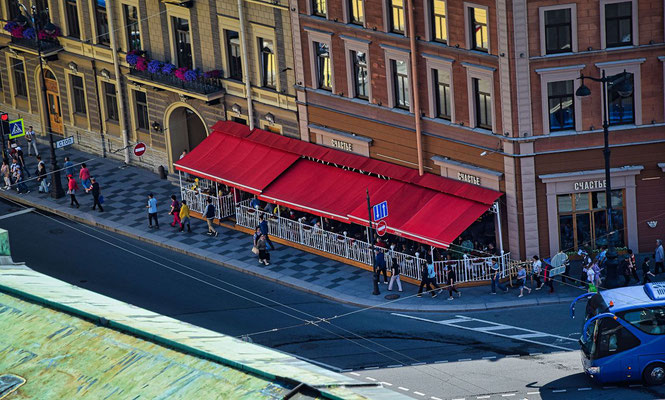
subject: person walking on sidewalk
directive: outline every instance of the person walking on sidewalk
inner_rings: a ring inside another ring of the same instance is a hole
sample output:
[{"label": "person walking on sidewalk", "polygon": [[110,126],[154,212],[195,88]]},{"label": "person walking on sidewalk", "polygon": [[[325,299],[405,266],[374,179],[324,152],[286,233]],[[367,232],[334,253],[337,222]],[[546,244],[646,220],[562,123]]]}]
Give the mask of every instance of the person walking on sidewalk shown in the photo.
[{"label": "person walking on sidewalk", "polygon": [[96,180],[95,177],[91,177],[91,186],[90,191],[93,197],[93,203],[92,210],[95,210],[98,205],[99,208],[99,212],[103,212],[102,201],[100,201],[101,196],[100,185]]},{"label": "person walking on sidewalk", "polygon": [[79,172],[79,178],[83,187],[87,194],[91,185],[90,177],[90,173],[85,163],[81,163],[81,168]]},{"label": "person walking on sidewalk", "polygon": [[652,277],[656,276],[651,272],[650,267],[650,258],[646,257],[643,262],[642,265],[642,270],[643,274],[642,285],[643,285],[649,282],[652,282]]},{"label": "person walking on sidewalk", "polygon": [[26,131],[25,136],[27,141],[28,155],[29,157],[31,154],[31,150],[34,149],[35,155],[35,156],[39,156],[39,152],[36,145],[36,134],[33,128],[33,126],[29,126],[28,130]]},{"label": "person walking on sidewalk", "polygon": [[520,292],[519,296],[517,297],[523,297],[523,293],[524,289],[528,289],[527,290],[530,295],[532,289],[527,286],[526,287],[526,282],[527,274],[523,264],[520,264],[518,269],[517,278],[519,286]]},{"label": "person walking on sidewalk", "polygon": [[2,166],[0,170],[0,175],[2,175],[5,184],[4,189],[6,190],[10,188],[11,188],[12,182],[11,184],[11,179],[10,168],[7,161],[3,159],[2,164]]},{"label": "person walking on sidewalk", "polygon": [[65,161],[63,165],[65,174],[65,176],[72,175],[73,177],[74,173],[74,164],[70,159],[69,157],[65,157],[64,159]]},{"label": "person walking on sidewalk", "polygon": [[637,265],[636,258],[631,249],[627,249],[627,255],[629,263],[630,270],[631,276],[635,279],[636,283],[640,281],[637,273]]},{"label": "person walking on sidewalk", "polygon": [[376,248],[375,263],[376,268],[377,276],[380,282],[381,273],[383,273],[383,278],[384,284],[388,284],[387,268],[384,251],[380,248]]},{"label": "person walking on sidewalk", "polygon": [[549,293],[551,295],[554,291],[554,285],[553,287],[554,280],[551,274],[553,267],[552,265],[546,262],[544,267],[543,270],[544,283],[550,288]]},{"label": "person walking on sidewalk", "polygon": [[190,211],[188,206],[186,202],[186,200],[182,200],[181,203],[179,216],[180,218],[180,231],[181,233],[184,229],[185,225],[187,225],[187,228],[188,232],[191,232],[190,219]]},{"label": "person walking on sidewalk", "polygon": [[655,267],[654,274],[657,275],[662,272],[665,272],[665,252],[663,248],[662,240],[657,238],[657,246],[655,250],[654,255]]},{"label": "person walking on sidewalk", "polygon": [[175,195],[171,195],[171,200],[172,200],[169,214],[173,216],[173,221],[171,224],[172,228],[177,226],[181,228],[182,230],[182,225],[180,217],[180,208],[181,208],[180,204],[177,200]]},{"label": "person walking on sidewalk", "polygon": [[267,247],[267,242],[265,237],[262,233],[260,229],[257,227],[254,237],[254,246],[258,251],[258,260],[260,264],[269,265],[270,256]]},{"label": "person walking on sidewalk", "polygon": [[159,229],[159,226],[157,214],[157,201],[153,194],[154,193],[148,193],[148,201],[146,207],[148,211],[149,228],[153,228],[153,221],[154,219],[156,229]]},{"label": "person walking on sidewalk", "polygon": [[47,193],[48,191],[47,172],[44,164],[39,162],[36,173],[37,177],[37,182],[39,183],[39,187],[38,189],[39,193]]},{"label": "person walking on sidewalk", "polygon": [[500,282],[500,275],[499,266],[497,262],[494,262],[492,266],[491,292],[491,294],[496,294],[496,291],[497,287],[501,290],[505,292],[508,292],[508,288]]},{"label": "person walking on sidewalk", "polygon": [[535,290],[539,290],[543,287],[544,283],[540,279],[542,271],[542,261],[540,260],[538,255],[534,255],[533,257],[532,270],[532,276],[535,281],[536,281],[536,286]]},{"label": "person walking on sidewalk", "polygon": [[[392,291],[393,284],[396,282],[397,283],[398,291],[401,292],[403,291],[401,283],[400,274],[401,274],[399,262],[398,264],[396,257],[391,257],[391,276],[388,287],[388,291]],[[390,248],[394,248],[393,244]],[[393,250],[390,251],[393,253]]]},{"label": "person walking on sidewalk", "polygon": [[[421,297],[423,288],[430,293],[432,298],[436,297],[437,293],[440,289],[435,280],[436,275],[433,263],[428,263],[422,266],[421,273],[421,283],[418,290],[417,297]],[[437,290],[433,289],[436,288]]]},{"label": "person walking on sidewalk", "polygon": [[446,282],[448,286],[449,297],[448,300],[453,300],[453,292],[456,292],[458,295],[458,297],[461,297],[461,292],[455,287],[456,279],[456,274],[452,266],[448,265],[445,272],[444,270],[444,272],[446,276]]},{"label": "person walking on sidewalk", "polygon": [[14,171],[14,174],[13,174],[16,186],[16,189],[19,194],[24,193],[29,193],[30,191],[24,181],[23,172],[22,168],[19,166],[17,166]]},{"label": "person walking on sidewalk", "polygon": [[21,167],[23,171],[28,178],[30,178],[30,175],[27,169],[26,170],[26,165],[23,152],[21,147],[20,146],[16,146],[16,157],[17,157]]},{"label": "person walking on sidewalk", "polygon": [[210,236],[217,236],[218,232],[214,229],[213,224],[215,216],[215,207],[212,203],[212,200],[209,196],[207,199],[207,204],[204,211],[204,216],[206,220],[208,226],[208,230],[207,234]]},{"label": "person walking on sidewalk", "polygon": [[268,245],[270,250],[276,249],[270,238],[268,234],[268,224],[263,214],[262,213],[259,217],[259,227],[263,235],[265,236],[267,244]]},{"label": "person walking on sidewalk", "polygon": [[76,191],[78,187],[76,180],[74,179],[72,175],[68,175],[68,190],[67,192],[70,196],[70,207],[73,207],[75,204],[78,209],[80,206],[76,198]]}]

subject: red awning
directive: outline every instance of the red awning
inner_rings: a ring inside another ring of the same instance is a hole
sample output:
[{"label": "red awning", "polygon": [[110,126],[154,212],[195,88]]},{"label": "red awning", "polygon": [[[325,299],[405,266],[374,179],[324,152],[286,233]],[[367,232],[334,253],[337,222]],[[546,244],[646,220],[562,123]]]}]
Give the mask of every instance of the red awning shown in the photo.
[{"label": "red awning", "polygon": [[182,159],[174,164],[177,170],[223,183],[255,194],[259,193],[291,165],[300,158],[298,155],[286,152],[233,136],[214,131],[205,140]]},{"label": "red awning", "polygon": [[244,138],[250,135],[251,132],[248,126],[246,125],[231,121],[219,121],[212,126],[212,131],[215,131],[238,137]]},{"label": "red awning", "polygon": [[331,149],[322,146],[299,140],[290,138],[260,129],[254,129],[247,139],[285,151],[301,155],[323,160],[324,155],[330,151]]},{"label": "red awning", "polygon": [[290,168],[266,189],[259,197],[260,199],[295,209],[344,222],[349,222],[348,215],[361,204],[365,204],[366,190],[373,192],[379,189],[386,181],[373,177],[353,172],[307,160],[301,159]]}]

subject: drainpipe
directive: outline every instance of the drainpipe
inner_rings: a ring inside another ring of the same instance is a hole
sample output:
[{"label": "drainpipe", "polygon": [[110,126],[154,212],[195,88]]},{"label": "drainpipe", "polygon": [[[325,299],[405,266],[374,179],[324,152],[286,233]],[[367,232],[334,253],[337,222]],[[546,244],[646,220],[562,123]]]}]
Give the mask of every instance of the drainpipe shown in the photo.
[{"label": "drainpipe", "polygon": [[414,114],[416,135],[417,155],[419,175],[422,176],[424,173],[422,149],[421,114],[418,90],[418,76],[417,61],[416,46],[415,25],[413,11],[413,0],[406,0],[405,3],[407,7],[407,21],[410,40],[411,81],[411,87],[413,98]]},{"label": "drainpipe", "polygon": [[130,160],[128,131],[126,127],[125,112],[124,92],[122,88],[122,76],[120,72],[118,57],[115,31],[114,26],[113,9],[115,2],[113,1],[107,1],[107,7],[110,41],[110,45],[112,49],[113,55],[114,72],[118,88],[117,87],[117,92],[119,103],[119,121],[122,132],[121,135],[123,140],[124,154],[124,160],[125,164],[129,164]]},{"label": "drainpipe", "polygon": [[254,128],[254,113],[251,95],[251,84],[249,71],[248,52],[245,30],[245,19],[243,7],[243,0],[237,0],[240,31],[240,38],[243,55],[243,71],[245,83],[246,97],[248,111],[249,127],[251,132]]}]

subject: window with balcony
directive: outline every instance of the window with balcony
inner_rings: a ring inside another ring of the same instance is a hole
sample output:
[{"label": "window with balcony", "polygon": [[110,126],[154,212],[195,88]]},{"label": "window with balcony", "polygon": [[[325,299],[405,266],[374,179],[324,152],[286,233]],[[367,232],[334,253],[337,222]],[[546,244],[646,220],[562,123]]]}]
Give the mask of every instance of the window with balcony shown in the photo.
[{"label": "window with balcony", "polygon": [[490,81],[484,79],[473,78],[472,81],[475,106],[475,125],[478,127],[491,130],[492,128],[492,121],[491,94]]},{"label": "window with balcony", "polygon": [[317,88],[325,90],[332,91],[332,74],[330,58],[330,50],[327,43],[314,42],[314,45],[316,53],[317,82]]},{"label": "window with balcony", "polygon": [[394,93],[394,101],[395,107],[410,110],[410,90],[407,61],[401,60],[391,60],[393,77]]},{"label": "window with balcony", "polygon": [[273,42],[270,40],[259,38],[260,57],[261,77],[262,86],[265,87],[275,89],[276,87],[276,75],[275,56]]},{"label": "window with balcony", "polygon": [[14,95],[18,97],[27,97],[27,90],[26,75],[23,61],[18,59],[10,58],[10,62],[12,66],[13,71],[14,85]]},{"label": "window with balcony", "polygon": [[446,43],[447,41],[446,9],[446,4],[444,0],[432,0],[431,6],[432,12],[432,39],[435,41]]},{"label": "window with balcony", "polygon": [[312,14],[318,16],[322,17],[326,17],[327,13],[326,2],[326,0],[312,0]]},{"label": "window with balcony", "polygon": [[97,43],[107,46],[110,46],[110,38],[109,31],[108,18],[106,6],[106,0],[96,0],[95,12],[95,16],[97,32]]},{"label": "window with balcony", "polygon": [[119,117],[117,99],[116,89],[114,84],[107,82],[103,82],[104,96],[105,109],[106,115],[106,120],[108,121],[119,122]]},{"label": "window with balcony", "polygon": [[369,96],[369,81],[366,52],[358,51],[351,51],[351,54],[353,66],[354,94],[355,97],[365,100],[368,100]]},{"label": "window with balcony", "polygon": [[136,7],[131,5],[123,4],[123,12],[125,19],[125,29],[128,51],[135,50],[142,50],[141,43],[141,37],[139,27],[139,22],[138,11]]},{"label": "window with balcony", "polygon": [[76,113],[85,115],[87,112],[84,83],[83,77],[76,75],[70,75],[70,80],[72,93],[73,107],[73,111]]},{"label": "window with balcony", "polygon": [[449,120],[451,119],[451,104],[450,81],[450,76],[448,70],[438,69],[432,69],[435,94],[436,110],[436,117]]},{"label": "window with balcony", "polygon": [[136,90],[134,93],[135,104],[136,110],[137,128],[145,131],[149,131],[149,123],[148,112],[147,97],[145,92]]},{"label": "window with balcony", "polygon": [[566,80],[564,81],[548,82],[547,87],[549,122],[549,128],[550,132],[575,129],[574,85],[574,80]]},{"label": "window with balcony", "polygon": [[625,77],[619,78],[613,82],[609,83],[607,89],[609,125],[616,125],[635,124],[635,109],[634,105],[635,91],[628,93],[619,93],[623,86],[627,83],[630,87],[634,87],[634,74],[628,72]]},{"label": "window with balcony", "polygon": [[363,25],[365,20],[364,13],[364,0],[349,0],[350,20],[351,24]]},{"label": "window with balcony", "polygon": [[633,13],[632,11],[633,5],[632,1],[627,2],[613,3],[604,5],[605,21],[605,42],[607,48],[633,45]]},{"label": "window with balcony", "polygon": [[172,17],[172,22],[175,45],[177,67],[182,67],[193,68],[193,62],[191,41],[189,21],[186,19],[176,17]]},{"label": "window with balcony", "polygon": [[469,7],[467,9],[469,14],[470,40],[470,45],[471,49],[484,52],[488,52],[489,48],[488,23],[488,19],[487,8]]},{"label": "window with balcony", "polygon": [[564,8],[560,9],[547,10],[544,13],[546,54],[552,54],[563,53],[572,51],[572,27],[571,8]]},{"label": "window with balcony", "polygon": [[66,23],[67,29],[67,36],[77,39],[80,39],[80,27],[79,23],[78,14],[77,0],[67,0],[65,4]]},{"label": "window with balcony", "polygon": [[241,49],[239,35],[237,31],[225,30],[226,46],[227,53],[229,78],[242,81],[242,72]]},{"label": "window with balcony", "polygon": [[390,0],[390,30],[393,32],[403,34],[405,31],[404,1],[404,0]]}]

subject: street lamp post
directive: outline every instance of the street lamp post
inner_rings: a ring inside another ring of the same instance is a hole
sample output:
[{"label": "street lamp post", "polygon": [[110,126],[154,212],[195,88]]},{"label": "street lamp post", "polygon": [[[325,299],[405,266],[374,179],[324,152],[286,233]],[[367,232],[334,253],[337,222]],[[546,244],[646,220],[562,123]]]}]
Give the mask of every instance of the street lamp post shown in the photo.
[{"label": "street lamp post", "polygon": [[373,271],[373,295],[380,295],[379,284],[379,277],[376,264],[376,253],[373,239],[372,230],[373,230],[372,223],[372,216],[370,198],[369,193],[367,188],[366,190],[368,211],[368,221],[369,225],[368,234],[368,239],[370,243]]},{"label": "street lamp post", "polygon": [[22,3],[17,3],[27,16],[31,16],[31,18],[25,18],[25,22],[31,21],[32,26],[35,31],[35,38],[37,45],[38,56],[40,68],[40,77],[42,93],[44,105],[43,109],[45,114],[44,118],[46,125],[46,131],[48,134],[50,147],[51,169],[51,180],[50,193],[51,197],[58,199],[65,195],[62,185],[59,168],[55,152],[55,147],[51,130],[48,106],[48,102],[41,49],[42,47],[41,39],[39,37],[40,27],[47,31],[55,31],[56,27],[49,22],[42,27],[36,6],[32,5],[32,15]]},{"label": "street lamp post", "polygon": [[603,113],[604,155],[605,184],[607,227],[608,236],[607,238],[608,246],[606,266],[607,274],[607,282],[606,286],[613,287],[617,285],[617,254],[615,250],[615,235],[613,223],[613,216],[611,192],[610,156],[609,139],[609,131],[608,110],[609,106],[607,98],[607,83],[613,84],[618,81],[617,90],[618,94],[622,97],[628,97],[633,93],[633,88],[627,79],[630,75],[626,71],[610,76],[606,76],[604,69],[600,78],[591,77],[580,75],[581,85],[575,92],[576,96],[581,97],[589,96],[591,93],[590,89],[584,85],[584,79],[589,79],[593,81],[601,83]]}]

